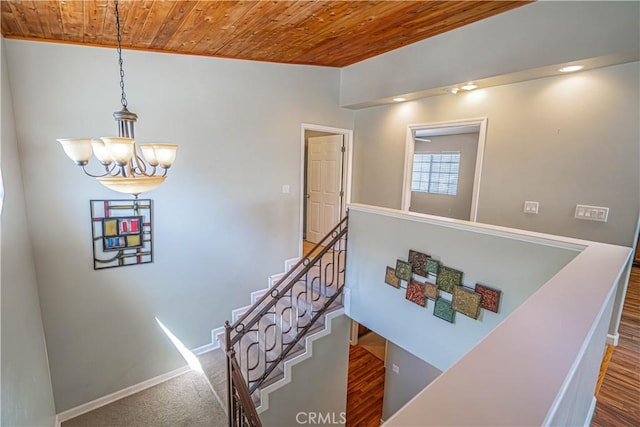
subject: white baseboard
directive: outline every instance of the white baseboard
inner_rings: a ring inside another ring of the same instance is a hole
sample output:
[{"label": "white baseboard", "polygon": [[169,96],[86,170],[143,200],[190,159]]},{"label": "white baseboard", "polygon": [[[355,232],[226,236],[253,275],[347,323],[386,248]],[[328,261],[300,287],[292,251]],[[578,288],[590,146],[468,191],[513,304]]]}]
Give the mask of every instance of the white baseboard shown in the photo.
[{"label": "white baseboard", "polygon": [[607,333],[606,343],[609,345],[618,346],[619,338],[619,333],[614,334],[616,335],[608,334]]},{"label": "white baseboard", "polygon": [[196,348],[190,351],[196,356],[199,356],[203,354],[214,350],[220,347],[219,343],[215,343],[213,342],[197,348]]},{"label": "white baseboard", "polygon": [[[150,379],[78,406],[62,412],[56,415],[55,422],[55,427],[60,427],[63,422],[106,405],[154,386],[191,371],[190,366],[185,366],[175,370]],[[190,351],[197,356],[219,348],[222,346],[221,338],[225,331],[224,327],[212,329],[211,334],[212,339],[210,343],[194,349]],[[268,288],[252,292],[251,298],[253,304],[259,297],[268,291],[285,273],[280,273],[268,277]],[[289,271],[301,258],[292,258],[284,261],[285,272]],[[250,306],[246,306],[232,311],[232,319],[240,317]]]},{"label": "white baseboard", "polygon": [[592,419],[596,408],[597,400],[595,396],[594,396],[585,421],[584,427],[588,427],[591,426]]},{"label": "white baseboard", "polygon": [[176,377],[191,371],[190,366],[185,366],[169,372],[134,385],[113,393],[62,412],[56,415],[56,425],[58,426],[63,422],[96,409],[149,388]]}]

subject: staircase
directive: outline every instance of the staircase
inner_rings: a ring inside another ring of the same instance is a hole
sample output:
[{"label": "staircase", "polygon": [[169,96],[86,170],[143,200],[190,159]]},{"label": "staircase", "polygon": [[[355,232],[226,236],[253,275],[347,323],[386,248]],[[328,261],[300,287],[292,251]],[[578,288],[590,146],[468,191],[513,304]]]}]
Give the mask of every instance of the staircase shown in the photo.
[{"label": "staircase", "polygon": [[[227,410],[230,426],[261,426],[258,414],[267,409],[269,394],[291,381],[291,366],[311,356],[313,340],[329,334],[331,318],[342,314],[344,276],[346,261],[347,221],[346,217],[321,240],[316,246],[293,265],[289,261],[288,270],[279,278],[270,280],[269,288],[252,293],[252,305],[233,311],[231,321],[226,322],[224,330],[215,330],[213,339],[225,344],[224,348],[203,354],[199,358],[214,390]],[[223,363],[227,366],[226,376],[220,368]],[[233,399],[227,399],[230,393]]]}]

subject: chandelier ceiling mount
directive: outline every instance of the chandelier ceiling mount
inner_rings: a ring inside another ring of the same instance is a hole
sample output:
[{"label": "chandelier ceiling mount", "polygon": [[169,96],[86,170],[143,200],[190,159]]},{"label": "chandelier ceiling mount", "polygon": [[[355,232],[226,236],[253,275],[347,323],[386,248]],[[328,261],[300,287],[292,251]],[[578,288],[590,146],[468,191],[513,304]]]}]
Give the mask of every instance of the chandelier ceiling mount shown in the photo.
[{"label": "chandelier ceiling mount", "polygon": [[[177,144],[154,143],[136,144],[134,126],[138,116],[127,109],[121,43],[121,34],[118,5],[118,0],[114,0],[117,37],[117,49],[120,75],[121,103],[122,109],[113,113],[118,129],[118,137],[84,138],[62,138],[56,139],[62,146],[67,156],[83,169],[84,173],[97,179],[101,184],[110,189],[119,192],[133,195],[137,198],[140,193],[150,191],[160,186],[164,182],[168,170],[175,160],[177,151]],[[93,154],[104,168],[103,174],[92,174],[87,170],[87,166]]]}]

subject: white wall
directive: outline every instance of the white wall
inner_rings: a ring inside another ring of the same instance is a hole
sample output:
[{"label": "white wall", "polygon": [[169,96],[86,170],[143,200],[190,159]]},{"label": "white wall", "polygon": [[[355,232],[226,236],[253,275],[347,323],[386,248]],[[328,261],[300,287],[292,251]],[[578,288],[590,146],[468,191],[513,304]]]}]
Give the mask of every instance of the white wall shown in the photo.
[{"label": "white wall", "polygon": [[[385,422],[390,426],[445,425],[468,426],[524,425],[585,425],[592,409],[594,390],[617,285],[622,277],[631,252],[629,248],[468,222],[360,205],[351,205],[349,217],[349,253],[347,271],[346,308],[351,317],[443,371],[429,385]],[[405,253],[407,246],[439,256],[465,272],[464,283],[485,282],[503,291],[499,315],[482,309],[479,320],[472,320],[457,312],[454,325],[432,317],[433,303],[429,302],[426,309],[404,300],[403,292],[383,283],[384,269],[388,259],[399,253]],[[459,358],[453,353],[463,346],[467,346]]]},{"label": "white wall", "polygon": [[[439,96],[396,105],[367,108],[356,112],[354,152],[354,188],[352,201],[394,208],[400,208],[401,200],[406,129],[409,124],[438,122],[487,116],[488,123],[478,207],[478,222],[628,246],[632,245],[640,204],[640,129],[637,124],[640,113],[640,63],[630,63],[585,72],[481,89],[468,93]],[[609,218],[607,224],[573,219],[576,203],[610,207]],[[524,200],[540,201],[539,215],[527,215],[522,212]]]},{"label": "white wall", "polygon": [[525,73],[529,70],[587,58],[604,58],[620,60],[638,60],[640,52],[640,3],[625,1],[542,1],[526,5],[358,63],[342,69],[341,105],[356,107],[400,95],[436,90],[441,93],[448,86],[508,74]]},{"label": "white wall", "polygon": [[[47,338],[56,408],[59,412],[177,368],[184,363],[155,322],[156,315],[189,349],[210,343],[210,330],[229,318],[231,309],[248,304],[249,292],[266,286],[268,275],[281,271],[283,260],[298,255],[300,174],[300,123],[305,122],[345,128],[352,128],[352,113],[338,108],[339,70],[131,51],[124,51],[125,85],[130,110],[139,115],[135,133],[140,141],[174,141],[180,144],[177,160],[164,185],[146,196],[154,200],[154,264],[93,272],[89,215],[89,199],[121,198],[86,176],[66,158],[55,137],[103,136],[117,133],[111,112],[121,109],[116,50],[24,41],[7,40],[7,57],[14,99],[17,133],[24,176],[25,197],[39,285],[44,327]],[[280,194],[283,183],[292,186],[290,194]]]},{"label": "white wall", "polygon": [[[499,240],[518,239],[541,247],[547,244],[557,245],[556,250],[580,250],[578,254],[459,360],[386,422],[390,426],[442,425],[511,426],[587,425],[594,408],[593,394],[598,375],[616,288],[624,274],[631,252],[629,248],[508,229],[494,226],[458,224],[461,234],[488,233]],[[415,335],[429,326],[421,322],[406,323]],[[548,260],[544,255],[529,258],[534,265],[546,265]],[[516,264],[503,257],[495,257],[508,262],[502,267],[503,273]],[[485,245],[485,251],[497,255],[494,246]],[[407,317],[394,309],[394,317]],[[449,243],[456,246],[457,238]],[[464,252],[467,247],[457,246]]]},{"label": "white wall", "polygon": [[55,422],[55,411],[38,295],[37,281],[25,208],[22,174],[19,160],[10,87],[6,64],[4,40],[1,46],[1,71],[2,119],[0,155],[1,167],[5,189],[5,199],[0,221],[1,245],[2,258],[0,267],[1,299],[0,309],[1,339],[1,413],[0,425],[8,427],[18,427],[53,426]]},{"label": "white wall", "polygon": [[[350,317],[423,360],[441,371],[446,370],[481,340],[555,274],[577,255],[576,251],[458,229],[451,228],[446,224],[466,222],[411,213],[397,217],[398,211],[383,211],[361,206],[351,206],[349,214],[349,230],[346,287],[350,296],[347,313]],[[434,301],[428,300],[426,308],[405,299],[405,291],[385,284],[385,267],[394,267],[397,259],[407,260],[410,248],[428,254],[445,265],[463,272],[463,283],[472,288],[478,282],[502,291],[499,313],[482,310],[477,321],[457,312],[454,323],[450,323],[433,316]]]},{"label": "white wall", "polygon": [[[387,340],[387,346],[385,362],[385,372],[384,395],[382,419],[387,420],[402,407],[426,387],[442,373],[441,371]],[[393,371],[393,364],[399,368],[397,373]]]},{"label": "white wall", "polygon": [[269,395],[269,409],[259,415],[263,425],[277,427],[303,425],[322,425],[341,424],[346,414],[348,361],[349,355],[349,337],[351,322],[347,316],[341,315],[331,320],[331,333],[313,342],[312,357],[293,366],[292,371],[292,382],[277,390]]}]

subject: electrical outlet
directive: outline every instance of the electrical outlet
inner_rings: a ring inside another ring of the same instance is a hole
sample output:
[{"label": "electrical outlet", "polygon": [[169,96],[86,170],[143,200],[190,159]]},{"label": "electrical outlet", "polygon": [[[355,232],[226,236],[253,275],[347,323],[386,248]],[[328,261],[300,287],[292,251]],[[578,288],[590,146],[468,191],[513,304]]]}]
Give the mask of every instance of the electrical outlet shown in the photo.
[{"label": "electrical outlet", "polygon": [[603,207],[584,205],[576,205],[576,209],[575,211],[574,218],[578,219],[594,221],[601,222],[607,222],[608,217],[609,209],[608,207]]},{"label": "electrical outlet", "polygon": [[392,371],[397,374],[399,374],[399,366],[395,364],[393,364],[392,367]]},{"label": "electrical outlet", "polygon": [[538,214],[539,204],[539,202],[535,201],[525,201],[524,204],[524,210],[523,212],[527,214]]},{"label": "electrical outlet", "polygon": [[283,194],[287,194],[290,193],[290,186],[285,184],[286,185],[282,185],[282,192]]}]

